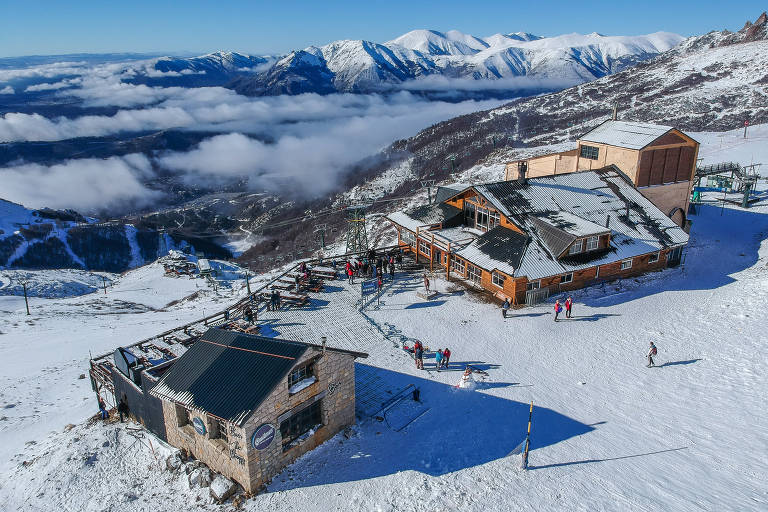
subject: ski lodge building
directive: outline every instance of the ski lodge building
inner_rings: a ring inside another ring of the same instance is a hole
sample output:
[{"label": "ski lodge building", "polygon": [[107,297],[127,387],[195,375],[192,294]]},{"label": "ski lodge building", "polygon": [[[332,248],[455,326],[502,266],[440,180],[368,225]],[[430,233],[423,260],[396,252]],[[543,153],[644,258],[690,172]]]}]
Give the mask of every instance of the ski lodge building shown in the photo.
[{"label": "ski lodge building", "polygon": [[696,167],[699,143],[679,130],[669,126],[613,120],[607,120],[579,138],[577,148],[569,151],[540,156],[508,163],[505,170],[505,180],[516,179],[519,169],[524,168],[529,177],[551,176],[615,165],[624,173],[641,193],[681,226],[686,226],[688,208]]},{"label": "ski lodge building", "polygon": [[[116,401],[122,399],[129,405],[132,416],[171,445],[186,451],[215,471],[239,483],[247,492],[255,493],[287,465],[355,422],[355,359],[368,354],[326,346],[325,340],[319,345],[271,338],[218,328],[209,328],[177,358],[152,360],[132,353],[142,353],[141,347],[120,348],[114,354],[117,371],[112,371]],[[161,345],[153,344],[149,349],[156,350]]]},{"label": "ski lodge building", "polygon": [[439,187],[434,203],[391,214],[387,217],[396,227],[400,246],[416,255],[418,259],[446,269],[448,278],[454,275],[493,293],[499,298],[509,298],[513,304],[533,303],[553,293],[575,289],[600,281],[630,276],[679,264],[688,234],[634,186],[632,180],[615,166],[601,168],[528,178],[522,166],[516,179],[470,186]]}]

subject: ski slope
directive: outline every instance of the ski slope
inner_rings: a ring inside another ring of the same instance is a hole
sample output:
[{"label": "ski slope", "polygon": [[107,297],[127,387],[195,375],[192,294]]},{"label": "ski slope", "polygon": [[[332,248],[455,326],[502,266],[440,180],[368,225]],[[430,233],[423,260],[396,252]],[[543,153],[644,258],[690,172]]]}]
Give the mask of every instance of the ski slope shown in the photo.
[{"label": "ski slope", "polygon": [[[423,405],[405,399],[383,415],[383,421],[363,419],[347,437],[340,435],[295,462],[273,480],[266,492],[245,502],[244,510],[544,510],[768,510],[768,410],[765,406],[768,348],[764,310],[768,297],[768,190],[760,183],[761,202],[748,210],[707,205],[693,219],[691,238],[682,267],[575,292],[574,319],[554,323],[551,304],[517,310],[504,321],[498,305],[457,284],[437,279],[438,298],[427,303],[416,296],[421,277],[401,274],[380,300],[359,313],[346,310],[350,326],[359,321],[381,333],[381,348],[357,364],[357,374],[392,394],[411,384],[420,388]],[[87,380],[77,379],[86,369],[88,351],[105,352],[219,309],[243,293],[238,287],[220,294],[197,288],[199,280],[165,278],[156,263],[118,277],[106,296],[98,293],[68,298],[32,299],[33,316],[26,317],[20,297],[0,298],[0,510],[97,510],[172,511],[195,506],[208,510],[231,509],[212,504],[206,489],[189,489],[185,475],[159,469],[155,457],[169,453],[149,437],[137,442],[122,427],[80,424],[95,411],[95,401]],[[451,371],[435,372],[432,359],[425,359],[426,371],[417,371],[408,355],[395,344],[417,338],[430,348],[451,348]],[[524,437],[530,400],[534,405],[529,472],[519,470],[519,456],[508,456]],[[484,370],[475,392],[455,389],[466,363]],[[716,158],[743,161],[747,153],[764,151],[757,140]],[[660,348],[656,368],[645,368],[645,354],[650,340]],[[715,155],[713,137],[702,137],[702,154]],[[340,280],[338,293],[356,293]]]}]

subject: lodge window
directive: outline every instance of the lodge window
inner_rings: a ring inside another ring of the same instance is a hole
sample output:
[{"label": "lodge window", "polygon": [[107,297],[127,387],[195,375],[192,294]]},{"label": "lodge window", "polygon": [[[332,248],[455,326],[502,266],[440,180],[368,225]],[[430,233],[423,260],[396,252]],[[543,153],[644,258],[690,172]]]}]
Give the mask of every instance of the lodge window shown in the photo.
[{"label": "lodge window", "polygon": [[492,229],[500,224],[500,215],[498,212],[494,211],[490,211],[489,214],[489,229]]},{"label": "lodge window", "polygon": [[489,210],[485,208],[477,208],[477,218],[476,227],[481,230],[486,231],[488,230],[489,218]]},{"label": "lodge window", "polygon": [[465,201],[464,204],[465,224],[474,228],[475,224],[475,206],[472,202]]},{"label": "lodge window", "polygon": [[580,148],[580,156],[584,158],[595,160],[598,160],[599,149],[598,147],[583,145]]},{"label": "lodge window", "polygon": [[213,417],[208,417],[208,425],[209,439],[221,439],[224,443],[228,443],[228,436],[227,427],[226,423],[218,419]]},{"label": "lodge window", "polygon": [[535,290],[540,288],[540,280],[535,280],[537,281],[532,281],[527,283],[526,286],[526,290],[531,291],[531,290]]},{"label": "lodge window", "polygon": [[591,251],[597,249],[599,245],[599,237],[597,236],[593,236],[586,239],[586,249],[587,251]]},{"label": "lodge window", "polygon": [[431,249],[429,245],[425,242],[421,240],[420,239],[418,246],[418,250],[423,254],[429,257],[431,257]]},{"label": "lodge window", "polygon": [[562,275],[560,280],[561,284],[573,282],[573,273],[569,273],[567,274]]},{"label": "lodge window", "polygon": [[313,360],[306,364],[296,368],[288,375],[288,385],[290,394],[295,394],[316,381],[315,370],[315,361]]},{"label": "lodge window", "polygon": [[468,267],[468,273],[467,278],[471,281],[476,283],[480,283],[482,275],[482,271],[479,267],[469,264]]},{"label": "lodge window", "polygon": [[465,273],[465,264],[464,260],[461,260],[457,258],[454,258],[451,263],[452,270],[453,270],[464,275]]},{"label": "lodge window", "polygon": [[621,270],[623,270],[630,269],[632,266],[632,260],[630,259],[625,260],[621,261]]},{"label": "lodge window", "polygon": [[577,240],[577,241],[573,243],[569,250],[569,254],[573,255],[582,252],[583,244],[583,240]]},{"label": "lodge window", "polygon": [[404,229],[403,229],[401,233],[401,240],[410,246],[413,246],[415,242],[415,236],[411,231]]},{"label": "lodge window", "polygon": [[493,284],[502,288],[503,288],[506,277],[502,274],[494,271],[492,274],[492,280]]},{"label": "lodge window", "polygon": [[649,258],[648,263],[655,263],[659,261],[659,254],[658,252],[650,255]]},{"label": "lodge window", "polygon": [[290,449],[293,445],[302,440],[300,438],[315,428],[322,425],[321,408],[322,400],[318,400],[308,407],[303,409],[287,419],[280,423],[280,429],[282,440],[282,446],[284,451]]},{"label": "lodge window", "polygon": [[177,426],[181,427],[187,425],[191,424],[191,419],[188,410],[182,406],[176,405],[176,410]]}]

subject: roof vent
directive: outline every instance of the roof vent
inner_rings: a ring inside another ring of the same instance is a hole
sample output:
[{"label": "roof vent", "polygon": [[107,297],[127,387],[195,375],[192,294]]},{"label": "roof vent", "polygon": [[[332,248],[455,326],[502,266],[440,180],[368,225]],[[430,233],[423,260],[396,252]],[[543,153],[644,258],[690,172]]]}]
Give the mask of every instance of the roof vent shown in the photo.
[{"label": "roof vent", "polygon": [[610,215],[607,215],[606,220],[605,227],[608,228],[610,227]]}]

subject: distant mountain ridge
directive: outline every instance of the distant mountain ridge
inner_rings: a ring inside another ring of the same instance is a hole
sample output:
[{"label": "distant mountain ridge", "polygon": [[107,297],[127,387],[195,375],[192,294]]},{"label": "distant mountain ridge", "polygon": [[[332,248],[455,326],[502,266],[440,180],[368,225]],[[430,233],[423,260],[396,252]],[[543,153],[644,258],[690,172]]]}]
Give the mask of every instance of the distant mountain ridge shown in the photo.
[{"label": "distant mountain ridge", "polygon": [[[437,85],[421,79],[439,77],[451,80],[489,81],[489,88],[503,86],[494,80],[527,77],[571,85],[595,79],[618,71],[668,50],[681,42],[683,36],[661,32],[640,36],[605,36],[595,33],[586,35],[572,34],[546,38],[526,33],[497,34],[484,39],[456,31],[443,33],[432,30],[416,30],[384,43],[378,43],[362,40],[338,40],[323,46],[313,46],[292,52],[261,73],[238,77],[229,85],[239,93],[258,96],[312,92],[324,93],[337,92],[377,92],[401,88],[431,90]],[[455,89],[461,89],[461,84],[453,83]]]}]

